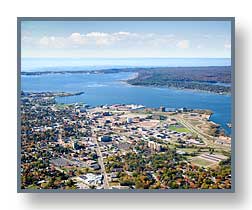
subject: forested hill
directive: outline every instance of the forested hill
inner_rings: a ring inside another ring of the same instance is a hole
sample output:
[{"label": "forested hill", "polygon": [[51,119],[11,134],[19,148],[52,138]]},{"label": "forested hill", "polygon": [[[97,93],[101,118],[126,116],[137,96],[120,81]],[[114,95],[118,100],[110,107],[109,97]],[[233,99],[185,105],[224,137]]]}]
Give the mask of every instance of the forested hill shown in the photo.
[{"label": "forested hill", "polygon": [[185,67],[163,68],[155,68],[147,69],[138,71],[138,75],[136,78],[128,80],[128,83],[133,85],[154,86],[171,87],[183,89],[194,89],[213,92],[218,93],[231,93],[231,66],[217,66],[215,67]]}]

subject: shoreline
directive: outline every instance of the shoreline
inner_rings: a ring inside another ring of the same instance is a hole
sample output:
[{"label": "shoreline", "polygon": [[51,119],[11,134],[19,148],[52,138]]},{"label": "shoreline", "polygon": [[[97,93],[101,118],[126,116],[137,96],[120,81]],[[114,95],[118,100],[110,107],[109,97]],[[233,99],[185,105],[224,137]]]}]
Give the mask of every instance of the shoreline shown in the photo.
[{"label": "shoreline", "polygon": [[134,67],[112,68],[104,69],[104,68],[93,70],[61,70],[57,71],[53,70],[43,71],[22,71],[21,69],[21,75],[34,75],[53,74],[81,74],[92,73],[96,74],[105,73],[110,73],[129,72],[139,72],[145,70],[157,70],[174,69],[178,70],[189,69],[199,69],[224,68],[231,68],[231,66],[230,65],[226,65],[220,66],[213,65],[211,66],[173,66],[175,67],[169,66],[154,66]]},{"label": "shoreline", "polygon": [[199,92],[213,94],[227,96],[231,96],[231,93],[229,92],[218,93],[218,92],[204,90],[198,89],[192,89],[182,88],[172,87],[151,85],[134,85],[127,82],[127,79],[126,81],[122,80],[121,81],[121,82],[126,84],[130,86],[137,87],[145,87],[160,88],[168,89],[177,90],[184,91]]},{"label": "shoreline", "polygon": [[61,92],[45,91],[37,91],[39,92],[33,91],[22,91],[21,89],[21,97],[22,95],[27,96],[38,95],[38,93],[40,97],[63,97],[76,96],[81,95],[85,93],[84,91],[76,92],[70,93],[72,92]]},{"label": "shoreline", "polygon": [[127,81],[129,80],[138,78],[139,74],[139,72],[135,73],[132,77],[125,79],[121,80],[117,80],[119,81],[123,84],[134,87],[146,87],[157,88],[170,89],[175,90],[184,91],[199,92],[212,94],[219,95],[227,96],[231,96],[231,92],[218,93],[218,92],[204,90],[198,89],[189,89],[185,88],[169,87],[165,86],[151,85],[137,85],[131,84]]},{"label": "shoreline", "polygon": [[[57,101],[57,97],[59,98],[63,97],[67,97],[84,94],[84,92],[68,93],[70,92],[55,92],[49,91],[37,92],[31,91],[33,92],[25,91],[21,91],[24,97],[25,96],[31,96],[33,95],[41,97],[51,97],[55,99],[55,103],[58,104],[72,105],[74,103],[69,103],[59,102]],[[211,114],[209,114],[208,119],[208,121],[214,123],[212,124],[219,125],[220,127],[220,128],[224,129],[225,133],[226,136],[230,136],[229,132],[224,128],[226,127],[221,126],[222,125],[217,122],[216,122],[211,119],[214,114],[215,113],[211,110],[205,109],[192,108],[192,110],[197,111],[211,111]],[[150,107],[146,106],[146,108],[156,109],[159,107]],[[90,106],[94,108],[102,105],[97,105],[95,106]],[[181,108],[172,108],[175,110],[179,110]],[[112,103],[110,104],[105,104],[110,106],[115,104]],[[82,102],[74,102],[77,103],[84,103]],[[229,128],[230,130],[233,128]],[[170,106],[169,108],[171,108]],[[187,106],[186,108],[188,108]]]},{"label": "shoreline", "polygon": [[[207,67],[160,67],[128,68],[117,68],[94,70],[86,70],[70,71],[72,70],[66,71],[52,71],[30,72],[21,72],[21,76],[35,76],[48,75],[79,74],[110,74],[127,72],[134,74],[128,78],[120,80],[118,80],[122,82],[135,87],[139,86],[142,87],[173,88],[171,89],[195,91],[211,93],[220,95],[224,95],[231,96],[231,92],[230,90],[231,86],[228,88],[224,85],[214,85],[220,82],[227,84],[232,84],[227,80],[222,81],[217,78],[214,80],[210,80],[209,84],[203,84],[208,81],[206,81],[206,77],[200,78],[202,79],[200,82],[197,77],[198,73],[195,74],[194,71],[198,71],[200,69],[206,69],[208,73],[212,68],[218,68],[216,67]],[[180,79],[181,75],[181,71],[185,71],[187,69],[192,72],[192,77],[196,76],[195,80],[194,78],[190,81],[185,80],[181,81]],[[170,71],[174,72],[171,74],[178,74],[177,78],[171,78],[168,80],[161,80],[167,74],[162,74],[167,71],[168,76]],[[219,67],[224,69],[229,68],[229,66],[223,66]],[[156,71],[158,77],[150,78],[156,75]],[[164,72],[159,76],[159,72]],[[157,84],[161,82],[163,84]],[[187,85],[190,88],[186,88]],[[199,88],[200,85],[203,88]],[[147,77],[145,76],[148,72]],[[199,81],[198,85],[197,81]],[[138,83],[140,84],[133,84]],[[147,84],[152,83],[154,84]]]}]

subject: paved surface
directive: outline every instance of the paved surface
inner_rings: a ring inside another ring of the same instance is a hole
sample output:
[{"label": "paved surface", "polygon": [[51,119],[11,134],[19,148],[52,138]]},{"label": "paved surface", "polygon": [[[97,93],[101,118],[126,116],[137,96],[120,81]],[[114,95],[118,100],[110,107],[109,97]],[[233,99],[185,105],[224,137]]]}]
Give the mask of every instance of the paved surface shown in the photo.
[{"label": "paved surface", "polygon": [[203,132],[198,127],[194,126],[189,122],[181,117],[176,116],[177,117],[173,117],[176,118],[178,122],[179,122],[184,126],[196,134],[204,141],[205,145],[206,146],[215,147],[213,148],[220,149],[224,149],[224,150],[228,148],[227,146],[221,145],[217,145],[215,142],[217,138],[209,135]]},{"label": "paved surface", "polygon": [[108,179],[104,164],[103,159],[102,153],[101,152],[100,147],[98,143],[97,138],[93,136],[94,143],[97,144],[96,150],[98,157],[98,162],[101,167],[101,172],[103,176],[103,181],[104,189],[109,189],[109,186]]},{"label": "paved surface", "polygon": [[176,117],[179,122],[187,128],[197,134],[204,142],[206,146],[213,144],[215,140],[215,138],[204,133],[198,128],[192,125],[181,117]]}]

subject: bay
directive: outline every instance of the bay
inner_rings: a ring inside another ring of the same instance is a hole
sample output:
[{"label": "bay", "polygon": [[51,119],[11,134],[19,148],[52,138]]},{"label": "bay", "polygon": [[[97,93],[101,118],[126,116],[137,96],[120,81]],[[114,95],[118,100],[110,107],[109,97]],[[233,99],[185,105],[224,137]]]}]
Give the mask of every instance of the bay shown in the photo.
[{"label": "bay", "polygon": [[195,109],[211,109],[214,113],[211,118],[211,120],[221,125],[225,130],[227,134],[231,134],[231,130],[226,124],[231,122],[231,109],[232,99],[230,95],[221,95],[213,93],[191,90],[181,90],[169,88],[148,87],[132,86],[123,81],[135,75],[133,72],[122,72],[121,73],[103,74],[48,74],[33,76],[21,76],[21,89],[24,91],[35,91],[33,92],[47,91],[58,92],[56,91],[71,92],[76,92],[83,91],[84,94],[76,96],[56,98],[58,103],[70,103],[83,102],[92,106],[96,106],[108,104],[140,104],[149,107],[157,107],[164,106],[168,108],[178,108],[185,107]]}]

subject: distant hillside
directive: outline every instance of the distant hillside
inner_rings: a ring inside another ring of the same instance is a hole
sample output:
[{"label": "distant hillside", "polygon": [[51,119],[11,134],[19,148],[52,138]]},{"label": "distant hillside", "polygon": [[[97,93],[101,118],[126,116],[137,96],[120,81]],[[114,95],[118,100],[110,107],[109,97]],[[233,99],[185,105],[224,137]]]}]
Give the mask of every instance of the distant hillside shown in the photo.
[{"label": "distant hillside", "polygon": [[153,86],[161,86],[178,88],[185,89],[194,89],[213,92],[218,93],[231,93],[231,85],[231,66],[225,66],[221,67],[217,66],[215,67],[185,67],[163,68],[155,68],[138,71],[138,75],[136,78],[126,81],[130,84],[134,85]]}]

